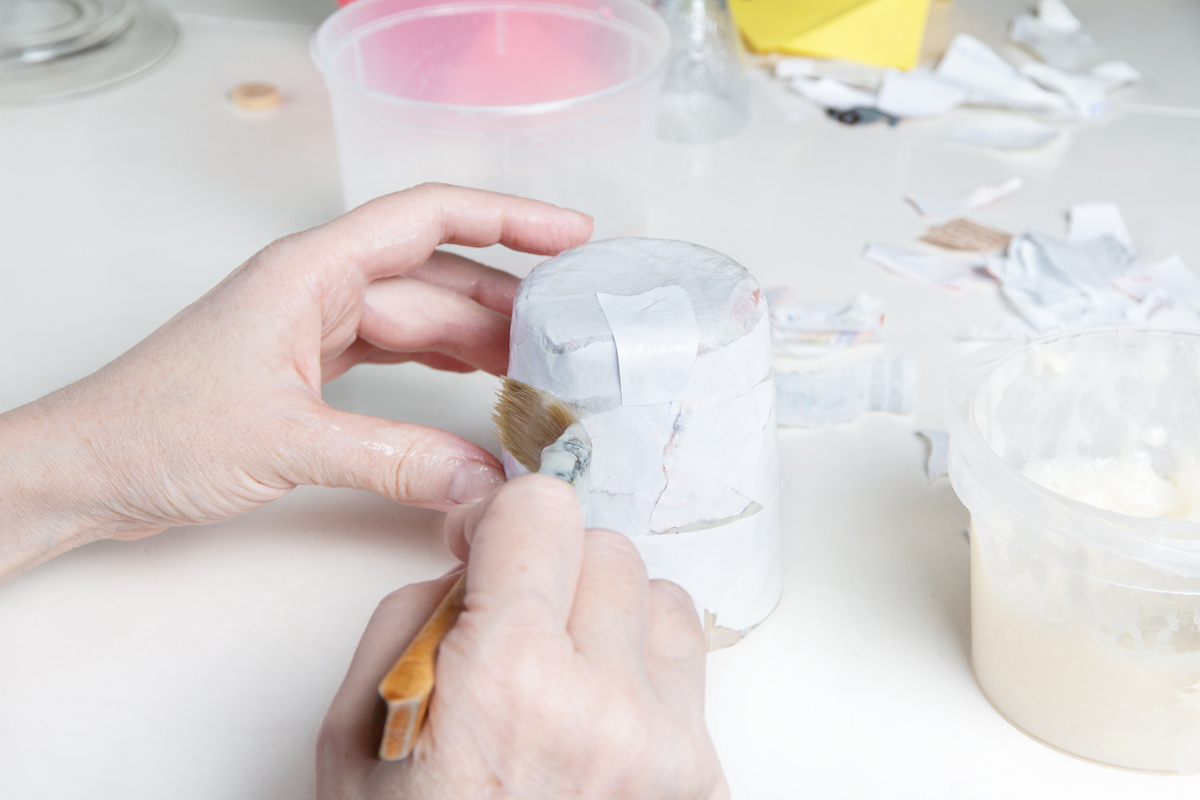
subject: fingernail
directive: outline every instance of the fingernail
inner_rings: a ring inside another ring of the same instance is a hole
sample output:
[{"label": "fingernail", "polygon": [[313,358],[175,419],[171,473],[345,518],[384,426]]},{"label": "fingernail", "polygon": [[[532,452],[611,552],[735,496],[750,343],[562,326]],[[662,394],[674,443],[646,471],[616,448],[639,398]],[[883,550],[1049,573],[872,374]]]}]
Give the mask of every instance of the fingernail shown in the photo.
[{"label": "fingernail", "polygon": [[466,461],[459,464],[452,477],[449,489],[449,499],[453,502],[461,504],[479,500],[504,483],[503,473],[489,465],[473,461]]}]

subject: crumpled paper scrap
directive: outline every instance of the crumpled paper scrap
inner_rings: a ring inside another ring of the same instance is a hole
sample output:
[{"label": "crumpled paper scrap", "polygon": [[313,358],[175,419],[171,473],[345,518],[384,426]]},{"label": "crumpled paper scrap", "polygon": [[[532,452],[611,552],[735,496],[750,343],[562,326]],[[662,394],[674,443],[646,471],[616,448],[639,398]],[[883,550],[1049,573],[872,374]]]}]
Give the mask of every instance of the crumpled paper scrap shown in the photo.
[{"label": "crumpled paper scrap", "polygon": [[905,72],[890,68],[885,74],[875,101],[875,108],[887,114],[901,118],[937,116],[948,112],[960,105],[967,97],[966,90],[929,71],[918,69]]},{"label": "crumpled paper scrap", "polygon": [[1200,330],[1200,278],[1190,271],[1177,255],[1149,264],[1139,263],[1127,228],[1118,208],[1112,203],[1079,204],[1070,210],[1070,237],[1063,239],[1036,232],[1026,232],[1014,239],[1005,255],[990,256],[987,267],[1020,317],[1006,320],[994,329],[971,329],[967,338],[1006,339],[1094,327],[1134,324]]},{"label": "crumpled paper scrap", "polygon": [[777,287],[766,292],[771,322],[771,331],[775,355],[797,358],[816,358],[850,347],[883,341],[882,326],[884,319],[883,302],[868,294],[862,294],[849,303],[800,303],[790,290],[784,287]]},{"label": "crumpled paper scrap", "polygon": [[781,426],[819,428],[849,422],[868,412],[908,414],[914,406],[917,387],[917,370],[915,357],[907,356],[878,357],[849,370],[805,372],[779,372],[775,374],[777,422]]},{"label": "crumpled paper scrap", "polygon": [[967,103],[974,105],[1009,108],[1053,119],[1069,119],[1073,117],[1071,107],[1066,98],[1056,92],[1043,88],[1003,59],[991,48],[978,39],[966,33],[959,33],[953,40],[935,69],[935,74],[944,80],[965,90]]},{"label": "crumpled paper scrap", "polygon": [[904,198],[923,216],[945,216],[958,215],[971,211],[982,209],[1010,196],[1019,190],[1023,185],[1022,179],[1014,176],[998,184],[978,186],[954,200],[946,200],[908,196]]},{"label": "crumpled paper scrap", "polygon": [[1008,39],[1027,48],[1038,55],[1045,63],[1062,70],[1081,70],[1093,65],[1104,57],[1104,52],[1062,0],[1039,0],[1035,15],[1024,14],[1017,17],[1011,22]]},{"label": "crumpled paper scrap", "polygon": [[[896,119],[940,116],[961,105],[1006,109],[1054,121],[1093,120],[1108,109],[1110,92],[1141,79],[1138,71],[1123,61],[1100,62],[1104,52],[1061,0],[1040,0],[1036,15],[1022,15],[1013,20],[1008,37],[1042,58],[1016,67],[979,39],[966,33],[957,34],[933,71],[921,68],[905,71],[860,69],[852,71],[833,63],[804,58],[783,59],[775,65],[775,76],[788,81],[795,92],[832,113],[867,108]],[[1058,129],[1033,120],[1023,124],[992,115],[955,128],[950,137],[954,142],[1008,150],[1026,149],[1043,145],[1058,135]]]},{"label": "crumpled paper scrap", "polygon": [[992,258],[988,269],[1000,282],[1004,295],[1021,315],[1035,330],[1045,333],[1085,324],[1104,324],[1111,315],[1110,286],[1132,261],[1132,255],[1111,235],[1073,242],[1035,232],[1026,232],[1015,238],[1009,247],[1006,257]]}]

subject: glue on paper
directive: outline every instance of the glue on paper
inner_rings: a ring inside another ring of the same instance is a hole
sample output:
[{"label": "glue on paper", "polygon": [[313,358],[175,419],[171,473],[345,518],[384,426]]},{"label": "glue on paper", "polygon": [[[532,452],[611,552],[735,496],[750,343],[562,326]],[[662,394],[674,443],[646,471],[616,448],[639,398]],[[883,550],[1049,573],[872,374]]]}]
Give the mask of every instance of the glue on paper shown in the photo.
[{"label": "glue on paper", "polygon": [[597,293],[597,298],[604,312],[616,346],[623,405],[646,405],[680,399],[684,394],[696,357],[699,340],[699,331],[687,292],[681,286],[663,286],[632,296]]},{"label": "glue on paper", "polygon": [[[586,525],[624,532],[637,545],[651,578],[671,579],[690,592],[699,617],[738,635],[760,623],[777,603],[780,591],[779,477],[770,317],[763,292],[745,269],[719,253],[684,242],[630,238],[595,242],[565,252],[534,269],[518,288],[512,316],[509,375],[553,394],[573,408],[594,443],[588,493],[583,504]],[[511,458],[505,457],[506,474],[520,472]]]}]

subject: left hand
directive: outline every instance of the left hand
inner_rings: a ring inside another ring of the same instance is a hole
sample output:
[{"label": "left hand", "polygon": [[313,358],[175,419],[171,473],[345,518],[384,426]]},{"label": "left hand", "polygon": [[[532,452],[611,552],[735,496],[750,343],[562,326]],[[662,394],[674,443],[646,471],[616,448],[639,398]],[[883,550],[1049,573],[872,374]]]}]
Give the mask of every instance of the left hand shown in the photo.
[{"label": "left hand", "polygon": [[443,431],[343,412],[322,402],[320,386],[358,363],[416,360],[441,369],[505,372],[514,277],[435,249],[444,242],[483,247],[497,242],[520,251],[550,255],[588,240],[592,221],[584,215],[527,199],[447,186],[425,185],[370,202],[328,224],[272,243],[130,351],[87,378],[0,417],[0,581],[73,546],[104,537],[137,538],[174,525],[213,523],[246,512],[305,484],[365,489],[404,503],[442,510],[481,497],[504,480],[499,462],[483,448]]}]

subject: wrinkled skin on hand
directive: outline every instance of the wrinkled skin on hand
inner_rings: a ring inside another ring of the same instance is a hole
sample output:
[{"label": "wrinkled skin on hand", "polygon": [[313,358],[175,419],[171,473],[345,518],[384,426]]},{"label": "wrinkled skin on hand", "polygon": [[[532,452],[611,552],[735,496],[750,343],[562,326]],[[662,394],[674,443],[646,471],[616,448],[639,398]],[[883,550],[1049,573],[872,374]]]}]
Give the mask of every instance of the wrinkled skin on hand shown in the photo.
[{"label": "wrinkled skin on hand", "polygon": [[433,582],[406,587],[385,599],[371,620],[322,728],[318,749],[318,797],[322,800],[477,798],[657,800],[728,800],[728,789],[705,725],[703,713],[705,646],[694,606],[684,591],[670,582],[650,580],[631,540],[608,530],[584,530],[577,494],[566,483],[546,476],[533,475],[516,479],[482,502],[452,511],[446,522],[451,546],[462,557],[468,554],[466,608],[440,648],[429,715],[412,757],[400,762],[377,761],[379,729],[372,721],[379,702],[377,684],[454,581],[455,573]]},{"label": "wrinkled skin on hand", "polygon": [[30,404],[0,416],[0,581],[74,546],[105,537],[128,539],[149,535],[172,525],[217,523],[272,501],[301,483],[365,489],[405,503],[442,510],[480,498],[504,480],[499,462],[483,448],[443,431],[338,411],[322,402],[320,386],[358,363],[418,361],[443,370],[505,372],[509,319],[517,278],[434,248],[447,242],[482,247],[498,242],[521,251],[550,255],[585,242],[591,234],[590,217],[534,201],[455,187],[425,185],[371,202],[327,224],[272,243],[135,347],[91,376]]}]

